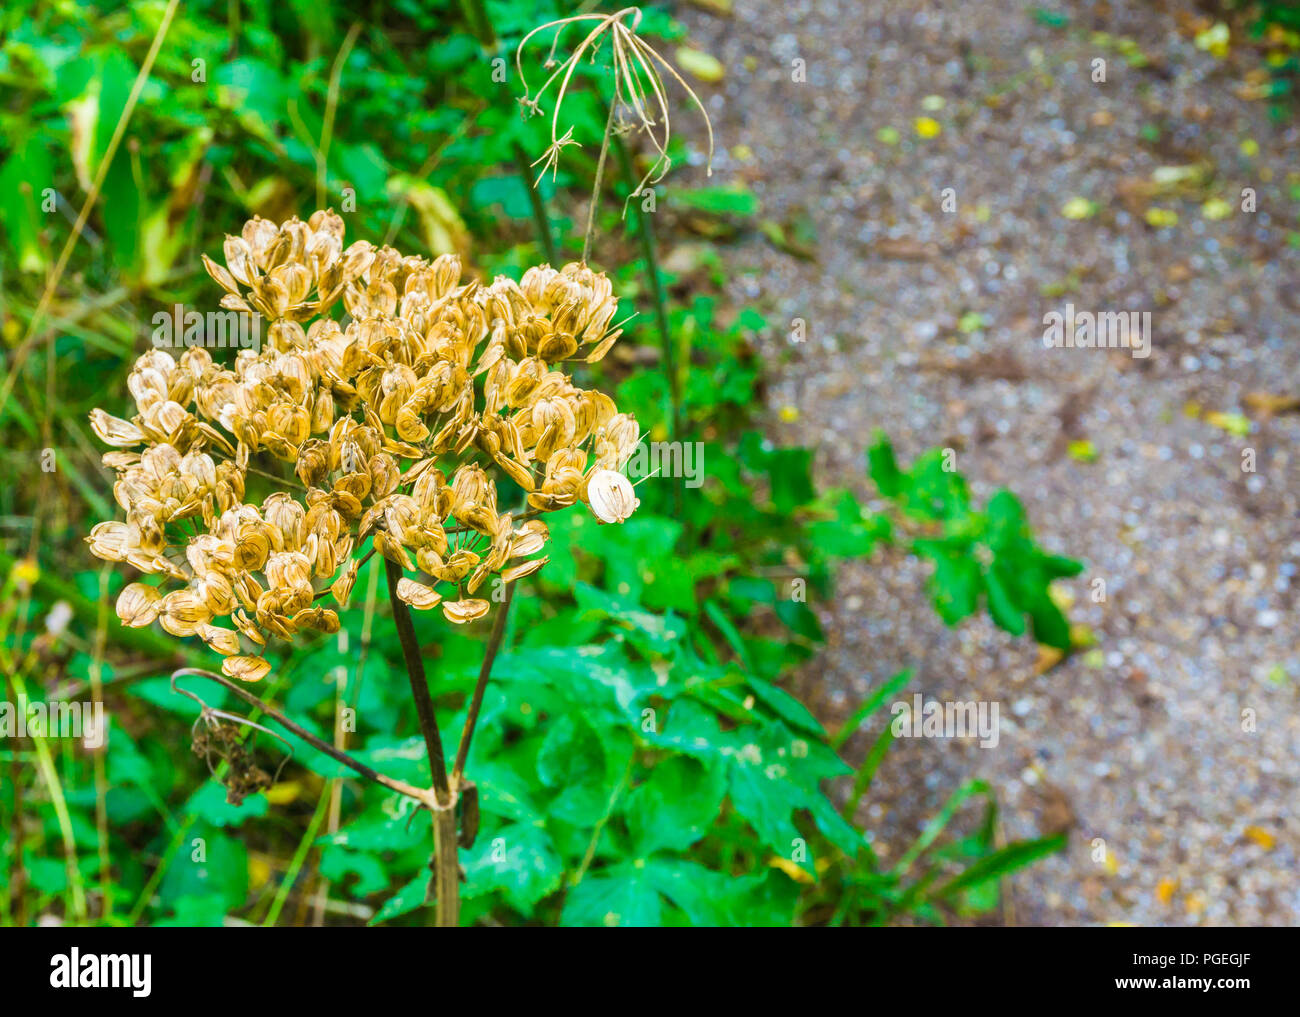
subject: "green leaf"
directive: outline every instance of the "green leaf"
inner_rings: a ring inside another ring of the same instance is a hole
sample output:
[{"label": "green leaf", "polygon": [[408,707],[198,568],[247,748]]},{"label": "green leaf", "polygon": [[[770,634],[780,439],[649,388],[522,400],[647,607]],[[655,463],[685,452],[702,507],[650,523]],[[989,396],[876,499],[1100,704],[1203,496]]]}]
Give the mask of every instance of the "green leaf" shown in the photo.
[{"label": "green leaf", "polygon": [[390,884],[386,866],[373,854],[355,851],[337,845],[327,845],[320,852],[320,869],[322,876],[334,883],[344,883],[353,874],[358,878],[346,890],[355,900],[383,890]]},{"label": "green leaf", "polygon": [[227,800],[227,790],[214,778],[206,781],[192,794],[184,807],[184,811],[201,817],[213,826],[237,828],[249,819],[264,816],[270,809],[265,795],[257,794],[244,799],[241,805],[232,805]]},{"label": "green leaf", "polygon": [[978,563],[968,554],[945,552],[934,542],[917,541],[915,545],[922,554],[934,562],[935,570],[929,581],[931,596],[937,611],[946,624],[954,625],[970,615],[977,609],[979,590],[983,584]]},{"label": "green leaf", "polygon": [[848,767],[827,747],[818,741],[794,735],[779,721],[774,721],[757,731],[748,727],[737,733],[737,742],[730,756],[728,792],[735,809],[753,828],[765,845],[783,856],[789,856],[794,842],[802,837],[792,819],[792,811],[799,809],[815,809],[821,796],[818,783],[822,779],[848,772]]},{"label": "green leaf", "polygon": [[1071,650],[1071,643],[1068,621],[1058,607],[1048,597],[1045,592],[1029,609],[1035,640],[1041,644],[1065,651]]},{"label": "green leaf", "polygon": [[1014,494],[1004,489],[999,489],[989,501],[986,510],[988,519],[987,542],[996,551],[1009,547],[1025,538],[1028,534],[1028,525],[1023,507]]},{"label": "green leaf", "polygon": [[854,712],[843,724],[830,740],[831,747],[837,750],[841,748],[863,723],[881,707],[887,699],[895,695],[910,682],[913,673],[910,668],[899,672],[876,689]]},{"label": "green leaf", "polygon": [[798,700],[780,688],[766,681],[751,676],[747,682],[757,699],[793,728],[807,733],[820,740],[826,737],[824,728],[814,715]]},{"label": "green leaf", "polygon": [[48,266],[47,252],[39,242],[40,233],[47,220],[42,208],[46,189],[53,187],[52,165],[46,142],[33,135],[15,148],[0,170],[0,221],[8,235],[10,251],[19,270],[23,272],[40,272]]},{"label": "green leaf", "polygon": [[691,925],[698,927],[729,927],[749,924],[750,908],[745,891],[754,886],[754,877],[738,879],[728,873],[718,872],[686,859],[669,859],[662,856],[646,862],[646,878],[656,889],[684,913]]},{"label": "green leaf", "polygon": [[753,671],[753,665],[744,641],[739,632],[714,600],[709,600],[705,602],[705,612],[721,633],[728,644],[736,654],[746,671]]},{"label": "green leaf", "polygon": [[864,834],[844,818],[835,808],[832,802],[822,794],[812,801],[809,811],[818,828],[827,839],[850,859],[854,859],[864,843]]},{"label": "green leaf", "polygon": [[647,779],[626,796],[620,810],[626,822],[634,854],[644,858],[661,849],[684,851],[706,834],[718,815],[726,788],[726,770],[720,763],[698,761],[686,756],[674,756],[657,762]]},{"label": "green leaf", "polygon": [[935,841],[963,804],[974,796],[992,794],[989,786],[984,780],[970,780],[958,788],[950,797],[938,814],[929,821],[918,838],[899,860],[894,869],[896,873],[905,873],[910,867]]},{"label": "green leaf", "polygon": [[177,848],[160,886],[159,893],[164,905],[169,906],[185,898],[199,898],[205,900],[211,911],[229,912],[243,906],[248,889],[247,854],[243,842],[213,826],[197,822]]},{"label": "green leaf", "polygon": [[715,712],[692,699],[684,699],[673,703],[658,730],[646,733],[645,738],[652,744],[687,754],[701,759],[724,758],[736,740],[735,736],[722,732]]},{"label": "green leaf", "polygon": [[962,891],[969,891],[1063,849],[1066,842],[1066,834],[1062,833],[1053,836],[1031,840],[1014,842],[976,862],[956,877],[935,891],[931,896],[945,898]]},{"label": "green leaf", "polygon": [[805,602],[781,599],[775,604],[775,611],[780,620],[796,634],[813,642],[821,642],[824,638],[820,624],[815,614]]},{"label": "green leaf", "polygon": [[903,476],[899,468],[890,442],[883,432],[877,430],[875,443],[867,451],[868,473],[882,495],[887,498],[896,498],[902,492]]},{"label": "green leaf", "polygon": [[589,872],[582,881],[568,890],[560,922],[564,927],[654,927],[662,924],[663,902],[643,862],[616,865],[596,872]]},{"label": "green leaf", "polygon": [[784,448],[772,451],[767,458],[767,470],[770,483],[772,500],[775,508],[779,513],[788,514],[813,500],[815,493],[811,478],[811,450],[800,448]]},{"label": "green leaf", "polygon": [[745,186],[715,186],[674,192],[674,204],[697,211],[715,215],[732,215],[742,217],[750,217],[758,212],[759,202],[756,196]]},{"label": "green leaf", "polygon": [[1023,635],[1026,629],[1024,615],[1014,603],[1011,590],[1001,575],[999,568],[996,563],[984,575],[990,615],[999,627],[1015,636]]},{"label": "green leaf", "polygon": [[372,926],[410,912],[424,905],[429,883],[428,873],[422,872],[389,898],[367,924]]},{"label": "green leaf", "polygon": [[566,714],[551,724],[537,758],[537,775],[546,787],[556,788],[604,779],[605,757],[599,736],[589,722],[580,715]]},{"label": "green leaf", "polygon": [[463,892],[467,900],[494,891],[500,891],[511,906],[525,914],[530,914],[537,902],[559,888],[563,872],[563,864],[545,830],[535,825],[509,824],[488,834],[481,833],[472,850],[460,853],[467,881]]}]

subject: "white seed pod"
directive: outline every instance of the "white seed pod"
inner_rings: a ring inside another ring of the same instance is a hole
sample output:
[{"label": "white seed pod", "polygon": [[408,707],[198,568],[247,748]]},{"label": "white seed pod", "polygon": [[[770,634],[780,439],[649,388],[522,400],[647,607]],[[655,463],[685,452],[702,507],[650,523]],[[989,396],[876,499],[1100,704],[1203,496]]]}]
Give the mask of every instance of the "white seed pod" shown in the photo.
[{"label": "white seed pod", "polygon": [[626,520],[639,505],[632,484],[624,475],[609,469],[595,469],[587,482],[587,501],[596,517],[606,523],[620,523]]}]

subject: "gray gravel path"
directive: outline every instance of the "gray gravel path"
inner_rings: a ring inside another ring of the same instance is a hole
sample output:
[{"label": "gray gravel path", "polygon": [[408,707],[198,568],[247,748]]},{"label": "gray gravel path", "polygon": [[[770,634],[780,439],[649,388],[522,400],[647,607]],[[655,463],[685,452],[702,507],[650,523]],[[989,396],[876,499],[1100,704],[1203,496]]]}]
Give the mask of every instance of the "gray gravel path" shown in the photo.
[{"label": "gray gravel path", "polygon": [[[1033,3],[736,0],[730,19],[686,10],[692,44],[719,57],[728,73],[707,97],[722,148],[715,180],[747,183],[773,221],[812,220],[819,263],[791,259],[754,232],[725,250],[734,301],[759,306],[775,320],[806,319],[811,339],[798,347],[773,337],[769,430],[779,440],[816,446],[819,480],[866,491],[862,453],[873,427],[884,427],[905,456],[949,445],[980,496],[1006,485],[1018,492],[1046,546],[1088,560],[1088,572],[1063,587],[1075,597],[1071,618],[1093,629],[1099,646],[1039,675],[1036,648],[980,620],[947,631],[923,600],[924,567],[886,556],[845,566],[822,620],[831,642],[797,687],[828,721],[841,717],[887,675],[912,662],[926,696],[1001,703],[1002,739],[993,750],[955,740],[903,741],[881,769],[866,819],[884,853],[897,855],[961,779],[982,775],[997,785],[1008,838],[1070,827],[1070,850],[1015,878],[1003,920],[1019,923],[1296,924],[1299,916],[1300,622],[1295,611],[1300,557],[1300,414],[1263,415],[1246,400],[1251,393],[1300,396],[1300,252],[1287,245],[1300,206],[1288,193],[1300,181],[1296,125],[1271,127],[1263,105],[1233,95],[1255,57],[1225,64],[1196,49],[1178,18],[1199,13],[1191,3],[1068,5],[1073,24],[1062,31],[1036,22]],[[1082,310],[1151,310],[1154,352],[1144,361],[1120,351],[1044,349],[1042,316],[1069,301]],[[1152,196],[1157,167],[1199,165],[1203,183]],[[1119,46],[1089,37],[1095,29],[1134,40],[1153,66],[1130,67]],[[1209,412],[1246,413],[1251,433],[1238,438],[1204,417]],[[1143,220],[1149,206],[1177,212],[1179,225],[1157,230]],[[1097,203],[1093,217],[1072,222],[1061,211],[1072,197]],[[1222,222],[1203,218],[1201,202],[1219,195],[1232,205]],[[913,121],[927,115],[942,126],[937,138],[919,138]],[[1084,463],[1068,451],[1072,442],[1091,441],[1096,460]],[[1257,190],[1258,211],[1238,211],[1241,188]],[[1092,59],[1107,58],[1107,82],[1091,81]],[[957,211],[941,212],[940,191],[955,188]],[[1091,580],[1106,580],[1106,603],[1090,600]],[[807,82],[791,81],[793,59],[806,60]],[[1241,470],[1244,447],[1255,449],[1256,473]],[[850,756],[864,752],[872,730],[850,743]],[[1094,861],[1094,838],[1104,839],[1109,861]],[[1258,730],[1242,731],[1242,710],[1253,710]],[[892,126],[901,138],[891,146],[877,132]]]}]

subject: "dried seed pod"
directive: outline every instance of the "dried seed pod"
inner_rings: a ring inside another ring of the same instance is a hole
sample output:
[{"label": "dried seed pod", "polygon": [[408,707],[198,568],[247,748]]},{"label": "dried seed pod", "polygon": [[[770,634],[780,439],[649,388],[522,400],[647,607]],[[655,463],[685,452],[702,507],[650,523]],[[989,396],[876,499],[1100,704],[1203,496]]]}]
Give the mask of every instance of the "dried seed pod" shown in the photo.
[{"label": "dried seed pod", "polygon": [[[112,449],[102,461],[117,474],[112,491],[126,518],[96,524],[87,539],[92,554],[158,577],[159,584],[130,583],[117,600],[123,624],[141,626],[156,620],[172,635],[196,635],[226,657],[226,673],[254,681],[270,668],[261,657],[239,654],[240,647],[338,627],[337,613],[316,605],[319,584],[345,604],[361,568],[353,552],[365,543],[404,570],[419,569],[470,594],[495,575],[512,582],[541,568],[545,559],[522,560],[544,549],[548,530],[539,519],[516,525],[498,511],[496,478],[504,475],[525,491],[534,510],[550,511],[586,499],[600,518],[624,519],[637,505],[629,485],[600,473],[620,469],[637,445],[639,430],[603,393],[578,389],[560,365],[578,355],[597,360],[617,337],[612,285],[586,265],[530,268],[521,279],[462,284],[460,260],[446,255],[430,262],[360,241],[344,247],[344,222],[324,210],[279,224],[255,217],[223,245],[225,266],[205,256],[204,268],[217,284],[222,308],[267,316],[269,336],[260,350],[243,349],[224,367],[198,346],[179,356],[153,349],[138,358],[127,380],[135,415],[124,419],[96,409],[89,418],[95,434]],[[489,612],[491,602],[470,597],[447,602],[432,587],[403,577],[400,588],[409,603],[464,624]],[[327,313],[339,299],[352,318],[345,329]],[[598,469],[586,477],[589,456]]]},{"label": "dried seed pod", "polygon": [[587,482],[587,500],[594,514],[604,523],[620,523],[626,520],[639,505],[631,482],[623,475],[607,469],[596,469]]},{"label": "dried seed pod", "polygon": [[481,599],[467,599],[456,601],[446,601],[442,604],[444,616],[450,621],[456,624],[466,624],[483,617],[487,614],[490,608],[489,602]]},{"label": "dried seed pod", "polygon": [[235,655],[226,657],[222,664],[222,670],[228,677],[248,682],[260,681],[271,669],[270,663],[260,656]]},{"label": "dried seed pod", "polygon": [[115,608],[117,615],[124,625],[131,627],[141,627],[151,624],[158,616],[162,596],[157,588],[139,583],[132,583],[125,587],[119,595]]},{"label": "dried seed pod", "polygon": [[427,610],[433,608],[442,601],[442,597],[433,588],[402,577],[398,582],[396,589],[399,599],[419,610]]}]

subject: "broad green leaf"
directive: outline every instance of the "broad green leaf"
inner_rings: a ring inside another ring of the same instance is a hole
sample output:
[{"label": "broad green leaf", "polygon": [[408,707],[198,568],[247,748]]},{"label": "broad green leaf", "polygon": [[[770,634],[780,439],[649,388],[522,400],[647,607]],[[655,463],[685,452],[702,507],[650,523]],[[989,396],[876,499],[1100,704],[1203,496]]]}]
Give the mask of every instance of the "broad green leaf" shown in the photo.
[{"label": "broad green leaf", "polygon": [[568,890],[560,924],[567,927],[579,926],[594,927],[655,927],[662,923],[663,903],[653,880],[644,863],[624,863],[586,874],[582,881]]},{"label": "broad green leaf", "polygon": [[675,756],[662,760],[655,765],[648,778],[625,797],[620,808],[631,837],[633,853],[644,858],[661,849],[684,851],[701,838],[716,818],[726,789],[726,770],[720,763],[704,763],[685,756]]},{"label": "broad green leaf", "polygon": [[372,926],[410,912],[424,905],[429,883],[429,876],[427,872],[421,872],[386,901],[367,924]]},{"label": "broad green leaf", "polygon": [[563,870],[563,864],[545,830],[532,824],[510,824],[488,833],[481,833],[472,849],[460,853],[467,882],[463,891],[465,898],[472,898],[494,891],[500,891],[511,906],[526,914],[530,913],[538,901],[559,888]]}]

